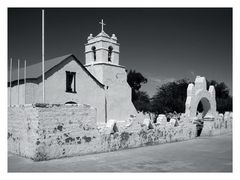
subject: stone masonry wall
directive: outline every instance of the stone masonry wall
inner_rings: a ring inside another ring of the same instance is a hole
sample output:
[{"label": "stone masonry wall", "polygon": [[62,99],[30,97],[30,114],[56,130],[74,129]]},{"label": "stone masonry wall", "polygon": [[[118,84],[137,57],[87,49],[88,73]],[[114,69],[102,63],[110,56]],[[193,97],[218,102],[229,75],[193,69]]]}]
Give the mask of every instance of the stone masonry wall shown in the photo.
[{"label": "stone masonry wall", "polygon": [[201,136],[207,136],[218,135],[225,134],[231,132],[232,132],[232,113],[226,112],[225,111],[226,116],[220,116],[219,114],[217,115],[215,120],[210,120],[204,121],[204,125],[203,130],[201,134]]},{"label": "stone masonry wall", "polygon": [[[91,107],[87,105],[56,105],[38,104],[33,105],[13,106],[8,108],[8,151],[26,157],[36,160],[41,160],[61,157],[64,156],[64,144],[70,145],[73,140],[71,137],[72,136],[76,137],[76,142],[81,141],[80,137],[88,139],[89,138],[96,134],[96,109]],[[66,148],[66,151],[70,151],[67,153],[74,155],[74,146],[70,149]]]},{"label": "stone masonry wall", "polygon": [[[8,132],[8,147],[10,152],[36,160],[45,160],[70,156],[82,155],[86,154],[112,151],[129,148],[172,142],[187,140],[195,138],[196,132],[196,125],[191,123],[182,122],[176,127],[169,125],[152,124],[152,125],[148,127],[142,123],[142,121],[137,119],[129,125],[123,124],[117,124],[117,128],[113,134],[106,126],[101,128],[96,126],[96,109],[86,105],[43,105],[34,105],[15,107],[9,107]],[[215,129],[219,129],[213,122],[209,128],[205,128],[204,135],[214,135],[220,133],[214,133]],[[227,129],[226,126],[222,126],[223,129]]]},{"label": "stone masonry wall", "polygon": [[21,106],[19,107],[15,106],[13,107],[8,107],[8,151],[9,151],[16,154],[27,157],[33,157],[35,153],[34,150],[36,147],[36,142],[38,137],[39,137],[37,133],[38,129],[38,112],[37,108],[32,108],[32,106],[24,106],[26,107]]}]

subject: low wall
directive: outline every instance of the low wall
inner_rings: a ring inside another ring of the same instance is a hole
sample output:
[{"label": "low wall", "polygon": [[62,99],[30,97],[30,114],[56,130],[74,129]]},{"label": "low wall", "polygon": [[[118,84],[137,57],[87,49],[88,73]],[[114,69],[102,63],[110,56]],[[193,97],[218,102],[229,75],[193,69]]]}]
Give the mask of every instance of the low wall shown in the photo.
[{"label": "low wall", "polygon": [[[96,109],[91,107],[87,105],[58,105],[38,104],[33,105],[13,106],[8,108],[8,151],[26,157],[36,160],[41,160],[61,157],[64,156],[64,148],[60,148],[65,144],[71,144],[72,141],[71,136],[75,135],[77,143],[79,137],[88,139],[97,133],[96,124]],[[74,149],[72,148],[69,153],[74,155]],[[60,155],[60,149],[62,150]]]},{"label": "low wall", "polygon": [[215,120],[210,120],[204,121],[204,126],[202,131],[201,136],[205,136],[220,135],[225,134],[231,132],[232,132],[232,119],[230,117],[224,118],[217,117]]},{"label": "low wall", "polygon": [[[34,160],[46,160],[56,158],[86,154],[112,151],[129,148],[172,142],[187,140],[195,138],[196,132],[196,125],[189,123],[180,123],[178,127],[155,125],[154,123],[150,129],[142,124],[142,122],[138,120],[134,121],[131,125],[121,124],[117,124],[118,132],[110,134],[107,128],[98,128],[96,125],[96,109],[86,105],[27,105],[29,106],[9,107],[8,111],[9,115],[8,120],[8,150],[13,153],[30,158]],[[209,133],[208,135],[214,135],[214,133]]]},{"label": "low wall", "polygon": [[36,147],[36,142],[39,137],[37,133],[38,129],[38,111],[36,108],[28,107],[9,107],[8,110],[8,151],[9,151],[13,153],[28,157],[33,157],[35,153],[34,150]]}]

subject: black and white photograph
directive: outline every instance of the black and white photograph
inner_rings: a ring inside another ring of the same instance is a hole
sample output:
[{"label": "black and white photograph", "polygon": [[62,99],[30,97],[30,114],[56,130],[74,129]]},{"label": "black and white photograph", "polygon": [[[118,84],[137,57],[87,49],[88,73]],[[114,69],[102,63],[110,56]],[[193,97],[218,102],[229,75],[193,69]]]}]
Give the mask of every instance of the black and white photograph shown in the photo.
[{"label": "black and white photograph", "polygon": [[5,88],[7,92],[5,108],[7,112],[6,123],[7,173],[53,172],[96,173],[179,173],[233,173],[233,138],[233,124],[236,125],[233,116],[233,77],[233,16],[234,8],[229,7],[48,7],[6,7],[7,19],[7,50]]}]

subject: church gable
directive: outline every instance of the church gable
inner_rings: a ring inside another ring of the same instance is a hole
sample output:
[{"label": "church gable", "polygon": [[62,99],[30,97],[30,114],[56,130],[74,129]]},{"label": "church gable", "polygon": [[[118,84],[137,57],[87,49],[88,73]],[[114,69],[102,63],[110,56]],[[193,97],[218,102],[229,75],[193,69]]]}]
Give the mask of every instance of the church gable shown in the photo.
[{"label": "church gable", "polygon": [[[94,81],[99,87],[103,88],[105,86],[97,80],[82,64],[74,55],[71,55],[65,59],[61,62],[53,67],[47,72],[45,74],[45,78],[47,79],[55,73],[59,72],[60,70],[66,66],[70,69],[66,69],[65,76],[66,74],[66,81],[68,81],[76,79],[76,73],[78,74],[81,70],[84,74],[84,76],[89,77],[90,82],[91,81]],[[40,75],[39,79],[41,80],[42,78]],[[71,64],[69,67],[69,63]]]},{"label": "church gable", "polygon": [[[45,103],[64,104],[70,102],[80,104],[88,104],[97,109],[97,118],[99,122],[104,122],[104,115],[105,109],[104,102],[105,95],[104,90],[104,86],[100,83],[94,78],[92,76],[80,63],[74,56],[70,56],[68,60],[63,63],[65,64],[61,64],[60,63],[61,67],[56,67],[56,66],[52,69],[53,73],[45,80]],[[42,83],[40,83],[36,89],[35,95],[36,99],[35,98],[36,102],[41,102],[42,96]]]},{"label": "church gable", "polygon": [[[92,80],[102,88],[105,86],[99,82],[82,64],[74,55],[71,54],[63,56],[59,57],[58,57],[48,60],[45,61],[45,79],[47,79],[62,68],[71,61],[75,61],[77,66],[85,72]],[[31,65],[26,68],[27,69],[26,78],[27,83],[29,82],[37,84],[41,83],[42,81],[41,63],[36,63],[38,64]],[[17,85],[18,78],[17,74],[17,70],[15,70],[14,72],[13,70],[12,87]],[[23,84],[24,82],[23,74],[24,70],[23,68],[20,68],[20,76],[19,78],[20,84]],[[10,83],[8,81],[8,88]]]}]

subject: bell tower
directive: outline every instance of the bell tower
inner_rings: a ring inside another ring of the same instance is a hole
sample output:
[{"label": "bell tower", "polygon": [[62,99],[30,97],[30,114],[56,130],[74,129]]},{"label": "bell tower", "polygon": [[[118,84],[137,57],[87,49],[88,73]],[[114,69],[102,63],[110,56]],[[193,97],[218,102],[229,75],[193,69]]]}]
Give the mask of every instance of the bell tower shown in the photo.
[{"label": "bell tower", "polygon": [[119,48],[120,44],[118,43],[117,42],[117,37],[113,33],[111,37],[107,34],[104,32],[103,27],[105,25],[102,20],[100,23],[102,26],[101,32],[96,36],[94,38],[92,34],[89,35],[87,44],[85,44],[85,64],[86,66],[91,64],[102,63],[106,63],[115,65],[119,65]]},{"label": "bell tower", "polygon": [[100,22],[101,26],[101,31],[98,35],[94,37],[91,33],[85,45],[85,66],[92,75],[100,82],[105,85],[105,105],[106,109],[105,113],[106,113],[107,119],[113,119],[121,121],[124,121],[128,119],[130,115],[136,115],[137,112],[131,100],[131,94],[132,90],[127,82],[127,75],[126,70],[124,66],[119,65],[119,49],[120,45],[117,41],[117,38],[114,33],[111,37],[106,33],[104,31],[104,25],[103,20]]},{"label": "bell tower", "polygon": [[116,76],[121,76],[122,80],[126,81],[127,77],[127,75],[125,71],[125,67],[119,65],[119,53],[120,53],[119,49],[120,45],[117,41],[117,37],[113,33],[111,37],[106,33],[104,31],[104,25],[103,20],[100,22],[101,26],[101,32],[96,36],[94,37],[91,33],[89,36],[85,45],[85,66],[88,70],[94,76],[103,84],[108,86],[114,81],[116,81]]}]

